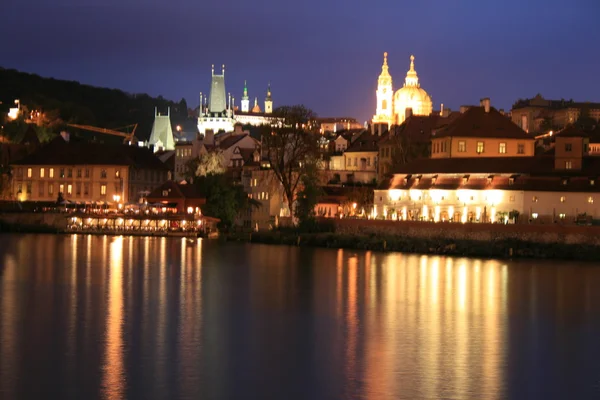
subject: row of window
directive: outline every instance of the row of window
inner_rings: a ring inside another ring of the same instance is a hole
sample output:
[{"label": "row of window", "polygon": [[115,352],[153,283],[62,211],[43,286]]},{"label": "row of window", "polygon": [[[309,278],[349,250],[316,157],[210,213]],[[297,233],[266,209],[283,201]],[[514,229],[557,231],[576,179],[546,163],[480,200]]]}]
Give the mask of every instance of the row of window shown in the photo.
[{"label": "row of window", "polygon": [[176,151],[177,158],[178,157],[191,157],[192,155],[192,148],[178,148]]},{"label": "row of window", "polygon": [[249,193],[248,196],[250,199],[261,200],[268,200],[269,198],[269,193],[267,192],[259,192],[259,193],[252,194],[254,193]]},{"label": "row of window", "polygon": [[[77,182],[74,184],[58,184],[58,192],[55,194],[61,193],[68,195],[73,195],[73,191],[76,196],[80,196],[83,188],[83,195],[85,196],[89,195],[90,189],[90,183],[85,183]],[[38,182],[38,193],[40,197],[44,197],[46,194],[45,182]],[[55,184],[51,182],[47,184],[47,192],[48,196],[53,196],[55,195],[54,187],[55,189]],[[28,195],[32,193],[32,182],[25,182],[25,191]],[[100,184],[100,195],[107,195],[107,184]],[[23,183],[17,183],[17,192],[18,194],[23,192]],[[117,192],[121,189],[115,184],[115,192]]]},{"label": "row of window", "polygon": [[[350,166],[358,167],[358,163],[359,159],[358,157],[347,157],[345,158],[346,162],[346,167],[352,167]],[[366,168],[371,166],[371,157],[367,157],[365,158],[361,159],[365,161]],[[377,158],[373,158],[373,163],[375,163]]]},{"label": "row of window", "polygon": [[[74,170],[71,168],[59,168],[58,171],[58,178],[73,178],[73,174]],[[76,178],[82,178],[90,179],[90,169],[88,168],[83,169],[79,168],[75,170],[75,174]],[[55,168],[47,168],[48,178],[53,179],[55,176]],[[46,178],[46,168],[43,167],[39,169],[39,178],[43,179]],[[27,173],[26,171],[27,178],[33,178],[33,168],[27,168]],[[23,174],[23,170],[21,168],[17,168],[16,173],[17,178],[22,178]],[[107,171],[103,168],[100,173],[101,178],[106,179],[107,177]],[[116,169],[115,174],[115,178],[121,178],[121,171]]]},{"label": "row of window", "polygon": [[[432,151],[433,153],[446,152],[447,150],[446,146],[447,142],[438,142],[434,144]],[[458,152],[463,153],[467,152],[467,142],[464,140],[458,140]],[[485,152],[485,142],[481,141],[476,142],[476,153],[481,154]],[[498,154],[507,154],[507,142],[501,142],[498,146]],[[525,144],[517,144],[517,154],[525,154]]]},{"label": "row of window", "polygon": [[[594,198],[591,196],[589,196],[587,200],[587,201],[589,204],[593,204],[594,202]],[[565,203],[567,199],[566,196],[562,196],[561,195],[560,200],[561,203]],[[532,198],[532,202],[537,203],[539,200],[538,196],[533,196]]]}]

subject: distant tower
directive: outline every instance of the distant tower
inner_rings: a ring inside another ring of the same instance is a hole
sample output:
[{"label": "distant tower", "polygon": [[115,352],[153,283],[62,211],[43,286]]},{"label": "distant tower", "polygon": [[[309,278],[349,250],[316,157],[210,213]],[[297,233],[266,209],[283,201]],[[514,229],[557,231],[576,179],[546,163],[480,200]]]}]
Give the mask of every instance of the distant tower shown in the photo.
[{"label": "distant tower", "polygon": [[268,84],[267,95],[265,101],[265,113],[267,114],[271,114],[273,111],[273,103],[272,99],[270,83]]},{"label": "distant tower", "polygon": [[391,125],[393,118],[393,94],[392,78],[388,70],[387,57],[388,53],[384,51],[384,61],[382,67],[382,71],[378,79],[378,85],[376,93],[377,103],[376,113],[372,120],[373,124],[380,124],[385,123],[389,126]]},{"label": "distant tower", "polygon": [[223,65],[221,75],[214,75],[214,65],[212,68],[212,77],[211,88],[209,98],[209,111],[212,113],[224,113],[227,107],[226,100],[226,95],[224,79],[225,66]]},{"label": "distant tower", "polygon": [[241,111],[246,113],[249,112],[249,99],[248,95],[247,84],[245,80],[244,82],[244,86],[243,95],[241,101]]},{"label": "distant tower", "polygon": [[155,146],[154,147],[155,152],[160,149],[167,150],[174,150],[175,148],[174,140],[170,118],[170,107],[168,110],[166,116],[160,114],[155,107],[155,117],[149,141],[149,145]]}]

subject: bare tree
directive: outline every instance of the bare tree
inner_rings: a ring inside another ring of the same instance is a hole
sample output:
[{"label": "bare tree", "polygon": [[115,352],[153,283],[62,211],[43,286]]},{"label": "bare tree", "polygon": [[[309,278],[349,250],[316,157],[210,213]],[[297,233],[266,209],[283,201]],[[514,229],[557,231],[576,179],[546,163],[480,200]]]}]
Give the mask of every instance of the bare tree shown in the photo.
[{"label": "bare tree", "polygon": [[315,126],[313,112],[303,106],[286,106],[274,110],[274,116],[278,121],[278,127],[265,127],[261,135],[263,156],[269,163],[275,178],[281,183],[290,211],[293,216],[293,208],[296,194],[303,177],[313,170],[312,165],[318,162],[318,148],[317,144],[318,134],[311,131]]}]

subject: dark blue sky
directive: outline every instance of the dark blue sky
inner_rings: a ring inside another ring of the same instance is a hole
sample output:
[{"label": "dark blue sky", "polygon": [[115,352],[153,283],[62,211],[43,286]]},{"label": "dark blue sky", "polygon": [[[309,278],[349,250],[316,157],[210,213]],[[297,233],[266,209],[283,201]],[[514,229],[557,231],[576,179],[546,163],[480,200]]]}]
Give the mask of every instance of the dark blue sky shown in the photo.
[{"label": "dark blue sky", "polygon": [[395,88],[400,87],[408,67],[410,54],[414,54],[421,84],[432,97],[436,109],[441,102],[455,110],[462,104],[475,104],[483,97],[490,97],[494,106],[508,109],[518,97],[531,97],[540,91],[545,97],[600,101],[600,0],[508,0],[500,2],[476,0],[442,1],[428,0],[306,0],[294,2],[284,0],[238,1],[173,0],[165,1],[139,0],[3,0],[2,7],[0,65],[42,75],[163,96],[175,100],[185,97],[190,106],[198,106],[198,91],[208,92],[211,66],[226,63],[226,89],[240,99],[244,79],[248,80],[250,96],[263,100],[267,82],[271,80],[275,105],[303,103],[322,116],[354,116],[363,121],[375,112],[375,89],[384,51],[388,51],[390,68]]}]

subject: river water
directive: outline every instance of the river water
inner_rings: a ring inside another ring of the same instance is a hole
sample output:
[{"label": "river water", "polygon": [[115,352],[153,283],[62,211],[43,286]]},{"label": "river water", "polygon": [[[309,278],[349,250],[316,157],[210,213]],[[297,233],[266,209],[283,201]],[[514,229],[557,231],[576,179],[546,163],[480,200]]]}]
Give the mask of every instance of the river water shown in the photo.
[{"label": "river water", "polygon": [[248,244],[223,244],[213,241],[170,238],[143,238],[75,235],[0,235],[0,399],[389,399],[600,398],[600,268],[592,264],[543,261],[506,261]]}]

